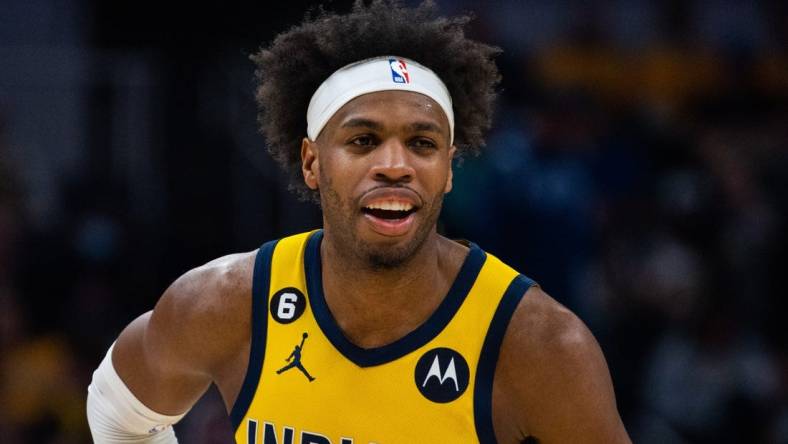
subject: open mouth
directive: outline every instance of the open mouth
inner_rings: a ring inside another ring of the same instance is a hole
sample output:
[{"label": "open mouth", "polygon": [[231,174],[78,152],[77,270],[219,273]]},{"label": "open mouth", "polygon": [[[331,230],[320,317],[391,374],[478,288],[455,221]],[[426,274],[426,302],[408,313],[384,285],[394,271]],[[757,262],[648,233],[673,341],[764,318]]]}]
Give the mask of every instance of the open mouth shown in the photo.
[{"label": "open mouth", "polygon": [[414,208],[398,210],[394,210],[377,208],[372,208],[366,207],[362,208],[362,212],[370,215],[380,219],[391,220],[404,219],[417,210]]},{"label": "open mouth", "polygon": [[365,199],[361,210],[368,227],[377,234],[389,237],[397,237],[405,235],[410,232],[416,225],[416,213],[420,208],[416,203],[420,200],[415,192],[406,190],[382,190],[371,192],[379,195],[371,194]]},{"label": "open mouth", "polygon": [[381,201],[373,201],[362,208],[362,212],[363,212],[377,218],[387,220],[394,220],[406,218],[417,210],[417,207],[410,203],[396,200],[383,200]]}]

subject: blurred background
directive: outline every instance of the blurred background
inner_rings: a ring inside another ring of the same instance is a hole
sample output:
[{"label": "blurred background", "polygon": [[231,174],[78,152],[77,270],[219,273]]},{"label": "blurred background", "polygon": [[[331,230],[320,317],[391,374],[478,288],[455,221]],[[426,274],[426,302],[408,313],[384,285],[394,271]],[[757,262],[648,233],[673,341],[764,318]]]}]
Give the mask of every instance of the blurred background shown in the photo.
[{"label": "blurred background", "polygon": [[[442,13],[476,12],[469,35],[501,47],[502,94],[483,156],[465,159],[455,171],[455,188],[447,200],[439,229],[451,237],[470,239],[540,282],[549,293],[580,315],[598,338],[609,363],[623,420],[636,443],[788,443],[788,330],[782,322],[788,311],[783,285],[788,261],[788,4],[781,1],[650,0],[564,1],[441,1]],[[284,176],[265,153],[265,141],[257,132],[250,54],[301,19],[312,2],[292,0],[272,6],[191,5],[180,7],[143,2],[0,0],[0,440],[5,443],[89,443],[83,405],[91,374],[120,330],[136,316],[150,309],[168,284],[187,270],[228,252],[249,251],[268,240],[320,226],[320,212],[287,191]],[[213,389],[177,428],[182,443],[231,443],[230,424]],[[348,11],[349,1],[327,2],[329,10]]]}]

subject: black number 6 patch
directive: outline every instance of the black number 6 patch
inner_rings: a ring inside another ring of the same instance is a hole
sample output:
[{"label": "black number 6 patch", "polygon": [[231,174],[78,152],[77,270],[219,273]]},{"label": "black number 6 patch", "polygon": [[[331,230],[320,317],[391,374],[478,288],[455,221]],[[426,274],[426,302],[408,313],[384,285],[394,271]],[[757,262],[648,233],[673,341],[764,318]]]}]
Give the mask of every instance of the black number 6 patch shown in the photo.
[{"label": "black number 6 patch", "polygon": [[292,287],[289,287],[278,290],[271,299],[270,311],[273,319],[282,324],[288,324],[299,318],[304,312],[306,305],[306,299],[303,293],[297,289]]}]

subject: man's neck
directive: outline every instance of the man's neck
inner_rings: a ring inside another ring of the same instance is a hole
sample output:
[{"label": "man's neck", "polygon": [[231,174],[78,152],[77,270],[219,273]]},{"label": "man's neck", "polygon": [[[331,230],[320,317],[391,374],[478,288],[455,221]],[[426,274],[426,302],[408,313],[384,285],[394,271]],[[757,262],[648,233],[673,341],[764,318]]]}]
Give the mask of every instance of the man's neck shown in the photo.
[{"label": "man's neck", "polygon": [[468,249],[433,232],[414,256],[400,266],[389,269],[375,269],[366,264],[359,264],[357,259],[342,254],[338,252],[328,232],[321,245],[322,276],[324,293],[327,305],[345,336],[358,346],[366,348],[378,347],[394,342],[419,326],[432,314],[448,292],[459,271]]}]

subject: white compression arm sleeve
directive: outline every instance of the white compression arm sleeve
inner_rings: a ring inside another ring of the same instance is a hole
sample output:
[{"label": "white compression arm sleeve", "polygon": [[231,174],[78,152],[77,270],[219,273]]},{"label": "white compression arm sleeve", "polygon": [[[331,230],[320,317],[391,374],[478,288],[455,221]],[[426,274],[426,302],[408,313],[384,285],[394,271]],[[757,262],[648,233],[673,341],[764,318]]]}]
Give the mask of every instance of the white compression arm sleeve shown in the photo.
[{"label": "white compression arm sleeve", "polygon": [[93,375],[92,382],[88,388],[87,409],[87,416],[93,439],[96,444],[176,444],[177,442],[172,426],[186,414],[173,416],[163,415],[153,411],[137,399],[121,379],[114,368],[111,357],[114,343]]}]

